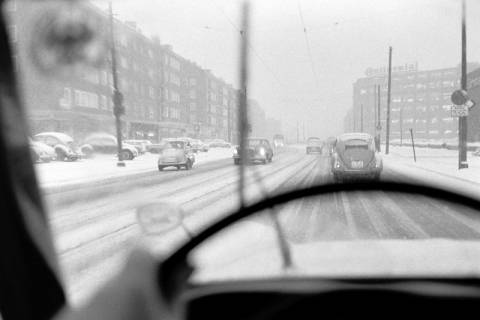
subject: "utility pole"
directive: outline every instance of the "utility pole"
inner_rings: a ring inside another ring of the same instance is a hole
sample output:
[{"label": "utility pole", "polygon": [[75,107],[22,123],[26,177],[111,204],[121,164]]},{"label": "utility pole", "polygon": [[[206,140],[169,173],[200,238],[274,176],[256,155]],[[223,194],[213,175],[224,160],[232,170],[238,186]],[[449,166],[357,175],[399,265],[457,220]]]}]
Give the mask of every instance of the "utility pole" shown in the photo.
[{"label": "utility pole", "polygon": [[375,135],[376,128],[377,122],[377,104],[376,97],[377,99],[377,94],[376,89],[377,91],[377,87],[378,86],[374,85],[373,96],[373,107],[374,113],[373,130],[374,137]]},{"label": "utility pole", "polygon": [[400,145],[404,144],[403,143],[403,108],[404,107],[400,106],[399,122],[400,136]]},{"label": "utility pole", "polygon": [[381,152],[381,108],[381,89],[380,85],[377,85],[377,111],[378,119],[377,126],[376,131],[377,129],[378,148],[377,152]]},{"label": "utility pole", "polygon": [[110,0],[109,5],[110,31],[111,62],[113,85],[113,93],[112,98],[114,106],[113,108],[113,112],[115,116],[116,129],[117,143],[117,155],[118,159],[117,166],[120,167],[125,167],[125,164],[122,153],[122,137],[121,120],[121,116],[125,113],[125,109],[123,105],[123,96],[119,90],[118,85],[117,63],[116,54],[114,32],[114,23],[113,14],[112,3]]},{"label": "utility pole", "polygon": [[400,117],[399,121],[400,131],[400,146],[402,146],[403,142],[403,108],[404,107],[400,106]]},{"label": "utility pole", "polygon": [[388,77],[388,83],[387,104],[387,109],[386,130],[386,148],[385,153],[389,155],[389,149],[390,129],[390,113],[391,93],[391,79],[392,59],[392,48],[390,45],[389,50],[389,56]]},{"label": "utility pole", "polygon": [[361,104],[360,109],[360,131],[363,132],[364,132],[363,119],[363,104]]},{"label": "utility pole", "polygon": [[247,148],[247,140],[249,124],[248,119],[248,99],[247,95],[248,73],[248,58],[249,24],[249,6],[247,2],[243,3],[242,18],[242,30],[240,33],[241,37],[240,52],[240,63],[239,67],[240,79],[240,97],[238,120],[238,125],[240,133],[240,139],[239,143],[240,147],[240,155],[241,163],[239,167],[239,200],[241,208],[245,207],[246,203],[245,179],[245,164],[248,156],[246,146]]},{"label": "utility pole", "polygon": [[[461,26],[461,37],[462,41],[461,46],[461,89],[467,91],[467,71],[466,42],[466,9],[465,0],[462,1]],[[468,168],[467,157],[467,116],[459,116],[459,148],[458,146],[459,153],[459,158],[458,169]]]}]

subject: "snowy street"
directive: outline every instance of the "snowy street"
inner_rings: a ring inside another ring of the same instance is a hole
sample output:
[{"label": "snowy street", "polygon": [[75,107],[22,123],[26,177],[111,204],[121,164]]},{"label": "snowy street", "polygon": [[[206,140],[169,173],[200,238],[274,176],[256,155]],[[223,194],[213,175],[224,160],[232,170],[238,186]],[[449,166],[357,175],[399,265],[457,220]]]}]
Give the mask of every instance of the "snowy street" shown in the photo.
[{"label": "snowy street", "polygon": [[[65,170],[63,177],[76,177],[73,168],[83,163],[54,163],[37,165],[42,185],[46,186],[46,201],[51,213],[50,219],[56,244],[70,297],[74,303],[80,302],[117,270],[128,251],[135,245],[143,241],[136,219],[135,210],[143,205],[157,201],[166,201],[180,205],[188,214],[185,223],[189,229],[193,231],[237,207],[238,201],[236,190],[238,167],[233,165],[230,150],[218,150],[202,156],[191,171],[167,170],[163,173],[155,169],[155,155],[145,155],[127,164],[127,171],[122,175],[106,172],[105,165],[99,164],[88,187],[79,181],[77,189],[58,180],[59,189],[54,187],[55,181],[44,182],[51,167],[58,166]],[[418,201],[410,196],[386,194],[382,192],[376,192],[367,197],[339,195],[329,196],[333,204],[325,208],[313,199],[299,201],[288,205],[288,209],[280,211],[280,219],[290,241],[298,242],[310,240],[391,239],[461,238],[475,239],[480,238],[480,221],[467,212],[461,214],[427,199],[418,206]],[[252,165],[247,167],[247,196],[250,201],[261,198],[263,191],[271,193],[290,188],[332,181],[328,157],[323,155],[306,155],[303,147],[289,147],[281,152],[277,152],[272,163],[265,165]],[[476,181],[466,181],[455,171],[455,151],[436,151],[452,153],[450,158],[442,154],[437,158],[432,150],[418,149],[418,159],[415,165],[409,153],[411,149],[393,147],[390,155],[384,157],[384,168],[382,179],[410,181],[426,177],[446,183],[471,186]],[[167,250],[171,250],[177,240],[157,239]],[[472,159],[471,172],[480,172],[480,159]],[[262,186],[255,182],[253,171],[262,177]],[[70,164],[73,172],[65,169]],[[118,168],[113,167],[112,172],[117,172]],[[452,169],[450,174],[447,167]]]}]

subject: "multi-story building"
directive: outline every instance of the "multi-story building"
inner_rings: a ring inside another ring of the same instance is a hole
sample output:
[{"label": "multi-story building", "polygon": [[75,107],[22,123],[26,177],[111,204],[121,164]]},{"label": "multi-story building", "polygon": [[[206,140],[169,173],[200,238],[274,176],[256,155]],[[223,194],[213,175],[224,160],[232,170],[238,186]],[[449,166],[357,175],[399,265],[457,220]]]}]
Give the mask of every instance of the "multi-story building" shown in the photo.
[{"label": "multi-story building", "polygon": [[[114,18],[114,34],[117,62],[118,86],[124,97],[125,114],[122,118],[123,137],[156,140],[166,137],[187,135],[204,139],[211,138],[221,138],[234,141],[238,138],[238,90],[208,70],[203,69],[195,63],[184,58],[175,52],[170,45],[162,44],[158,38],[149,38],[144,35],[134,22],[124,22]],[[112,97],[113,80],[110,54],[104,64],[98,67],[83,68],[77,73],[73,72],[65,76],[54,76],[40,72],[31,57],[30,36],[36,27],[35,22],[40,4],[31,5],[26,2],[10,0],[14,5],[9,7],[11,37],[17,52],[16,56],[24,91],[24,98],[33,133],[44,131],[60,131],[70,134],[77,140],[81,140],[87,135],[93,132],[102,132],[115,133]],[[101,29],[109,29],[109,15],[91,4],[85,7],[102,22]]]},{"label": "multi-story building", "polygon": [[[452,92],[460,87],[460,67],[423,71],[418,70],[417,64],[408,64],[404,66],[394,68],[392,74],[391,104],[390,113],[390,139],[396,139],[409,135],[409,130],[413,129],[416,137],[424,139],[449,139],[457,137],[458,129],[458,121],[451,116],[451,103],[450,99]],[[377,116],[375,85],[380,85],[380,102],[381,106],[380,117],[382,128],[382,134],[385,135],[387,103],[387,91],[388,87],[386,70],[383,68],[378,70],[368,69],[365,77],[357,80],[353,86],[353,106],[345,118],[345,131],[361,131],[375,133],[375,120]],[[477,64],[471,64],[468,68],[472,68]]]}]

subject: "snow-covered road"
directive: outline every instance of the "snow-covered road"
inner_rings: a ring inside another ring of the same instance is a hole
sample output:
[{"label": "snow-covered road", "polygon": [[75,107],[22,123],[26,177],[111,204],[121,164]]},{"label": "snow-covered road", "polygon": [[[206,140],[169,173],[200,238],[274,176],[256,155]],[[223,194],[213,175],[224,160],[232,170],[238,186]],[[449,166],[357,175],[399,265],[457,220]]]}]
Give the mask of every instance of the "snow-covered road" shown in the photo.
[{"label": "snow-covered road", "polygon": [[[231,211],[238,206],[238,197],[236,193],[238,168],[226,154],[201,162],[191,171],[160,172],[149,169],[139,174],[129,175],[106,184],[93,183],[89,189],[80,183],[82,191],[71,190],[46,193],[47,204],[51,212],[50,219],[68,293],[74,304],[80,302],[91,294],[94,289],[115,274],[129,250],[135,245],[145,243],[136,220],[136,208],[155,201],[166,201],[180,205],[188,214],[184,224],[193,231]],[[302,200],[289,204],[282,209],[279,216],[287,237],[293,243],[303,243],[316,240],[388,239],[424,239],[431,238],[480,239],[480,220],[469,210],[459,210],[434,200],[403,195],[396,195],[379,191],[371,194],[337,194],[328,196],[321,201],[317,199]],[[265,165],[247,166],[247,198],[251,201],[261,198],[264,192],[273,193],[288,188],[330,182],[329,158],[321,155],[306,155],[304,149],[297,147],[286,149],[276,154],[273,163]],[[402,165],[403,157],[392,155],[385,158],[384,179],[407,180],[415,178],[415,174],[402,167],[408,167],[408,163]],[[178,242],[185,240],[184,235],[174,233],[170,236],[157,239],[157,246],[164,251],[172,250]],[[261,217],[253,221],[269,227],[270,221]],[[263,178],[260,186],[254,179],[254,171]]]}]

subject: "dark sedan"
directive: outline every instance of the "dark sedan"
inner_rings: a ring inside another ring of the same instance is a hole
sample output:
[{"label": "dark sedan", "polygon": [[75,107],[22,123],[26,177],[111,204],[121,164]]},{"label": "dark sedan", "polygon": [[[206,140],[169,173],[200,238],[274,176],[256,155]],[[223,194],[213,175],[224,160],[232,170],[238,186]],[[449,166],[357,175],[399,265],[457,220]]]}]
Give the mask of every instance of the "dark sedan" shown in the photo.
[{"label": "dark sedan", "polygon": [[[248,138],[246,145],[248,162],[260,162],[264,164],[272,161],[273,157],[273,150],[268,140],[264,138]],[[234,150],[233,160],[234,158],[234,164],[238,165],[242,162],[240,148],[236,147]]]}]

